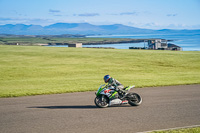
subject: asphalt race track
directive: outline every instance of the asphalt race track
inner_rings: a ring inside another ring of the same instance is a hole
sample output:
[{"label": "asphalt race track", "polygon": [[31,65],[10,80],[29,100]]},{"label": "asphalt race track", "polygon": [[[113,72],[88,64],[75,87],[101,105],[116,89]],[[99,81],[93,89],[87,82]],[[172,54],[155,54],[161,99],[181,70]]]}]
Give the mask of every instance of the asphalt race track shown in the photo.
[{"label": "asphalt race track", "polygon": [[94,104],[94,100],[95,96],[94,92],[86,92],[62,94],[48,95],[34,96],[14,98],[0,98],[0,132],[3,133],[54,133],[102,133],[102,132],[106,133],[119,132],[130,133],[154,130],[172,128],[196,125],[200,125],[200,85],[182,85],[180,86],[159,87],[143,88],[136,88],[134,91],[138,93],[143,97],[143,101],[142,105],[137,107],[128,105],[110,107],[106,108],[97,108]]}]

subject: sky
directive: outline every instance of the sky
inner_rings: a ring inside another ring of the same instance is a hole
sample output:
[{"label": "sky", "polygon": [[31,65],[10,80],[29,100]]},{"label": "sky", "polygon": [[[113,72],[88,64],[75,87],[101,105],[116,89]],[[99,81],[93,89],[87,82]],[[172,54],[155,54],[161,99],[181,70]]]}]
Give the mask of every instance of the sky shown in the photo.
[{"label": "sky", "polygon": [[29,24],[40,25],[44,26],[56,23],[88,23],[96,25],[100,25],[121,24],[140,28],[153,29],[200,29],[200,0],[0,0],[0,25],[9,24]]}]

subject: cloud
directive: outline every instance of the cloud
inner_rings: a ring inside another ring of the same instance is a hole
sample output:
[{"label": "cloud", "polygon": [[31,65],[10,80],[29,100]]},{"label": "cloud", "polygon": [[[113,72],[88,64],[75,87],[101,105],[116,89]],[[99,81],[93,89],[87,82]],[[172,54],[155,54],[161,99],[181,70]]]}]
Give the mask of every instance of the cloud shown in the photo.
[{"label": "cloud", "polygon": [[179,14],[167,14],[166,16],[170,17],[174,17],[178,15]]},{"label": "cloud", "polygon": [[140,13],[136,11],[132,11],[134,12],[127,12],[115,13],[108,14],[110,15],[121,16],[128,15],[132,16],[130,15],[138,15]]},{"label": "cloud", "polygon": [[64,15],[57,14],[55,15],[52,16],[60,17]]},{"label": "cloud", "polygon": [[89,17],[100,16],[100,14],[98,13],[86,13],[82,14],[74,14],[74,16],[78,16]]},{"label": "cloud", "polygon": [[15,10],[11,10],[11,12],[15,14],[15,16],[21,16],[19,17],[27,16],[27,14],[25,12],[21,13]]},{"label": "cloud", "polygon": [[64,16],[62,15],[60,10],[49,9],[49,14],[57,17]]},{"label": "cloud", "polygon": [[0,21],[8,21],[13,19],[10,18],[4,18],[0,17]]},{"label": "cloud", "polygon": [[131,22],[127,23],[127,25],[140,28],[152,29],[156,30],[165,29],[200,29],[200,24],[193,25],[189,25],[182,23],[176,23],[178,24],[170,23],[165,23],[167,24],[153,22],[145,23],[146,22],[140,23],[141,22],[136,23],[134,22]]},{"label": "cloud", "polygon": [[44,25],[51,24],[57,22],[53,19],[49,19],[37,18],[6,18],[0,17],[0,25],[11,24],[29,24],[27,25],[31,24],[40,25]]},{"label": "cloud", "polygon": [[61,11],[59,10],[49,9],[49,13],[59,13]]},{"label": "cloud", "polygon": [[123,12],[118,15],[138,15],[138,12]]}]

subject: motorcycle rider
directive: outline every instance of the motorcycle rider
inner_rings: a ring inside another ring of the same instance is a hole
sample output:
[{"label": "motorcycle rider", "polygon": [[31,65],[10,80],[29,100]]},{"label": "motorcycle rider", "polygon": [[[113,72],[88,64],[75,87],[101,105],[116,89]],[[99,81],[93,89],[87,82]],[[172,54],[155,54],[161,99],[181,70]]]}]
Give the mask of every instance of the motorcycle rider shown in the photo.
[{"label": "motorcycle rider", "polygon": [[105,75],[104,78],[105,83],[108,83],[108,86],[110,86],[114,87],[114,91],[115,89],[118,93],[122,93],[124,96],[123,95],[122,100],[126,95],[127,93],[123,90],[124,86],[117,80],[113,78],[109,75]]}]

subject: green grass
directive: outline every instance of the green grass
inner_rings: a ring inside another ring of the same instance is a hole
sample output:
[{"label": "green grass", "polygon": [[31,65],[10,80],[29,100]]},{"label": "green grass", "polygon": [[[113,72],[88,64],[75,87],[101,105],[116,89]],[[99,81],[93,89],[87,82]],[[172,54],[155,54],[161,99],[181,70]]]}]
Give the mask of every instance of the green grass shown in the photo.
[{"label": "green grass", "polygon": [[200,133],[200,127],[195,127],[197,128],[193,128],[181,129],[174,130],[160,131],[155,131],[151,133]]},{"label": "green grass", "polygon": [[31,45],[39,43],[47,43],[50,41],[42,38],[37,37],[39,38],[29,37],[23,37],[25,38],[19,37],[8,37],[6,38],[0,38],[0,43],[3,43],[1,44],[6,43],[19,43]]},{"label": "green grass", "polygon": [[68,92],[89,91],[96,90],[103,81],[103,75],[109,74],[120,81],[123,85],[136,85],[136,87],[159,86],[173,85],[190,84],[200,84],[200,52],[196,51],[164,51],[142,50],[131,50],[109,49],[99,49],[77,48],[50,47],[30,46],[10,46],[0,45],[0,97],[11,97],[33,95],[43,94],[62,93]]}]

